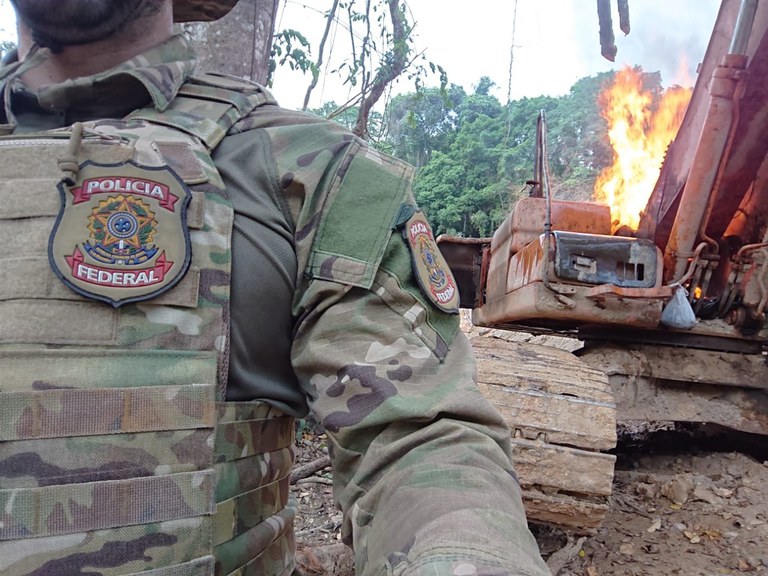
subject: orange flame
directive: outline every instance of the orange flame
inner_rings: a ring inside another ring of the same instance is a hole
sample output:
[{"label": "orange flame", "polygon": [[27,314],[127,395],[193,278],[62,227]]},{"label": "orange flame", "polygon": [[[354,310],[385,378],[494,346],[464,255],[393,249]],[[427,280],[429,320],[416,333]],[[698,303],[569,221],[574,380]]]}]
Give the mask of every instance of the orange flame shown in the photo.
[{"label": "orange flame", "polygon": [[675,87],[667,90],[657,99],[652,92],[644,90],[642,84],[642,70],[626,68],[616,74],[614,82],[599,95],[599,102],[602,114],[608,124],[610,141],[614,151],[614,164],[599,175],[595,184],[594,196],[597,201],[611,205],[614,231],[623,224],[635,230],[639,227],[640,214],[644,209],[656,183],[667,147],[677,133],[692,91],[688,88]]}]

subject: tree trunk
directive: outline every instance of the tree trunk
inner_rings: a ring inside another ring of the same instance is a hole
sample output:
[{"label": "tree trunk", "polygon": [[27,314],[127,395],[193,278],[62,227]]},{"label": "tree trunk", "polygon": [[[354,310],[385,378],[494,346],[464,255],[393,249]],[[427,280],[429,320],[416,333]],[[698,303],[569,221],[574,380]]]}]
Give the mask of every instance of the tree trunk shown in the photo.
[{"label": "tree trunk", "polygon": [[[400,11],[400,0],[387,0],[388,8],[393,30],[389,50],[386,54],[374,79],[368,88],[368,91],[361,103],[356,126],[353,132],[364,139],[368,139],[368,121],[371,109],[384,93],[388,85],[396,79],[408,65],[407,61],[409,50],[407,40],[410,32],[407,28],[406,23]],[[365,77],[363,81],[365,86]]]},{"label": "tree trunk", "polygon": [[240,0],[233,10],[226,16],[218,21],[210,23],[191,23],[183,26],[184,31],[191,39],[199,57],[199,71],[216,71],[253,80],[262,84],[266,84],[268,77],[269,62],[274,32],[274,23],[279,0]]}]

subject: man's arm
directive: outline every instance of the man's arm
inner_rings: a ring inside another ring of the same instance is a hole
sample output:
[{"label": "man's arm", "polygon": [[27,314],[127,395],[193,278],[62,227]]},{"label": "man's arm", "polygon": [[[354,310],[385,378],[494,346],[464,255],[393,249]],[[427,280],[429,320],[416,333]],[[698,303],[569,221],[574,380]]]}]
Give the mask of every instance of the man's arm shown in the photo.
[{"label": "man's arm", "polygon": [[475,383],[475,364],[469,344],[458,330],[458,316],[438,311],[419,290],[412,275],[410,251],[396,230],[392,235],[370,290],[322,280],[312,280],[303,296],[304,313],[298,324],[293,350],[293,364],[319,421],[324,425],[333,444],[335,495],[344,512],[343,538],[354,546],[358,575],[432,575],[549,575],[526,524],[519,486],[510,462],[509,432],[494,409],[482,397]]},{"label": "man's arm", "polygon": [[[418,286],[412,270],[412,253],[402,235],[402,217],[415,205],[410,188],[411,168],[398,161],[381,155],[334,124],[267,105],[238,128],[263,131],[261,148],[273,158],[275,179],[295,223],[294,244],[299,272],[292,312],[296,320],[290,361],[314,413],[329,433],[334,460],[335,496],[344,513],[344,539],[355,547],[358,574],[366,575],[549,575],[525,522],[518,484],[510,462],[509,431],[476,387],[474,360],[467,341],[458,331],[458,316],[440,311]],[[264,180],[274,172],[266,170]]]}]

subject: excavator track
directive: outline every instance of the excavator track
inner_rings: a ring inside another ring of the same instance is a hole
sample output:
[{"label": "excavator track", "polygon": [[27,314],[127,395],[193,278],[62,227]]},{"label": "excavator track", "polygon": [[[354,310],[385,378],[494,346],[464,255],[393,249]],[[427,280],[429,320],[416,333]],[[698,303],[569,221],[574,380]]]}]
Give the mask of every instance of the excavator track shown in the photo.
[{"label": "excavator track", "polygon": [[621,422],[636,428],[647,423],[666,422],[710,424],[747,433],[768,436],[768,366],[764,355],[663,346],[638,342],[632,343],[589,342],[577,353],[582,362],[605,372],[613,389]]},{"label": "excavator track", "polygon": [[493,331],[487,334],[470,337],[478,362],[478,383],[483,393],[500,412],[512,430],[513,453],[528,519],[532,522],[560,527],[579,533],[592,533],[597,529],[607,513],[616,456],[604,453],[616,446],[616,409],[607,376],[602,372],[589,366],[566,350],[524,342],[511,342],[503,337],[503,332]]}]

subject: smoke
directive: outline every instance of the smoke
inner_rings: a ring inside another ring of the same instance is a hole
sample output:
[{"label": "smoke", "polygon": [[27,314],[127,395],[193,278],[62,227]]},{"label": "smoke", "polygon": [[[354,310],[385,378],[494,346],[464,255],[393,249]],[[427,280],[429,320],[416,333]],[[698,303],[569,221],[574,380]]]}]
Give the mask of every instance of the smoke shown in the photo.
[{"label": "smoke", "polygon": [[[665,86],[677,84],[690,87],[695,81],[698,64],[702,61],[716,19],[720,0],[671,1],[667,0],[629,0],[632,28],[631,33],[625,37],[618,29],[618,18],[614,4],[614,27],[617,33],[616,41],[618,52],[615,65],[605,68],[640,65],[647,72],[660,72]],[[596,32],[592,52],[599,54]],[[597,26],[597,14],[594,8],[593,22]]]}]

